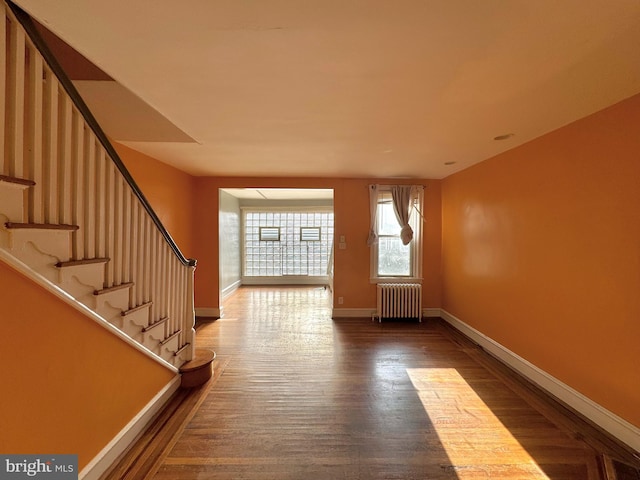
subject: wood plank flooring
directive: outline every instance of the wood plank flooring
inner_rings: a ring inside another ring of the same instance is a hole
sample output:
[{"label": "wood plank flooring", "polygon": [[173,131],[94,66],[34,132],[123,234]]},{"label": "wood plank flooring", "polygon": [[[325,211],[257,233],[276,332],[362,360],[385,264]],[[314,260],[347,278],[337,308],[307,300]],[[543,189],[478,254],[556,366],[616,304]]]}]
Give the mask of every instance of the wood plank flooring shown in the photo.
[{"label": "wood plank flooring", "polygon": [[375,323],[368,319],[331,320],[329,292],[321,288],[259,288],[241,288],[224,306],[225,318],[199,325],[196,345],[215,349],[223,368],[205,398],[153,476],[154,480],[237,479],[554,479],[596,480],[602,478],[598,452],[608,448],[606,441],[589,437],[589,428],[567,414],[440,321],[429,319],[422,323]]}]

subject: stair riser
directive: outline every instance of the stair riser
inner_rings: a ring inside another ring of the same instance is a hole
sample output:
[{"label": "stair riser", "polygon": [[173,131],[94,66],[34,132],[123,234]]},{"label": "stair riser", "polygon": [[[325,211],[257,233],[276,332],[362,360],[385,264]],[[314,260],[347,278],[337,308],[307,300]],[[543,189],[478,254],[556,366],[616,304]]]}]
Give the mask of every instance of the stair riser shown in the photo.
[{"label": "stair riser", "polygon": [[179,349],[179,344],[178,335],[166,343],[160,347],[161,353],[160,351],[160,356],[168,362],[173,364],[177,357],[173,354]]},{"label": "stair riser", "polygon": [[146,332],[145,331],[145,336],[150,339],[157,341],[163,341],[166,337],[165,328],[166,330],[166,322],[163,322],[159,325],[157,325]]},{"label": "stair riser", "polygon": [[[32,261],[36,264],[42,264],[42,260],[35,258],[39,255],[47,257],[46,265],[54,265],[60,261],[68,261],[71,257],[71,238],[72,232],[64,230],[13,229],[8,229],[8,242],[7,249],[15,256],[19,258],[32,267]],[[51,264],[49,259],[54,258],[57,260]]]},{"label": "stair riser", "polygon": [[7,250],[9,249],[10,240],[9,239],[9,231],[5,228],[5,223],[11,221],[4,213],[0,212],[0,248]]},{"label": "stair riser", "polygon": [[165,322],[148,331],[142,333],[142,342],[146,347],[155,352],[159,354],[160,352],[160,342],[166,338],[165,330],[166,326]]},{"label": "stair riser", "polygon": [[[43,252],[37,243],[21,238],[17,241],[15,232],[8,231],[8,246],[3,247],[7,250],[15,257],[27,265],[34,271],[56,285],[59,279],[55,266],[60,260],[59,256],[54,255]],[[60,242],[62,239],[54,239],[55,242]],[[58,245],[58,254],[62,250]],[[20,233],[17,237],[25,237]]]},{"label": "stair riser", "polygon": [[129,308],[129,289],[122,289],[100,295],[94,296],[94,305],[91,307],[94,311],[114,325],[120,328],[122,324],[122,317],[121,313]]},{"label": "stair riser", "polygon": [[59,286],[70,294],[75,298],[79,300],[93,294],[93,292],[102,288],[104,284],[104,263],[94,264],[79,265],[61,268],[58,268],[58,277],[57,282]]},{"label": "stair riser", "polygon": [[177,355],[175,355],[172,362],[171,362],[174,366],[178,367],[182,365],[190,359],[193,358],[193,345],[189,345],[188,347],[183,350]]},{"label": "stair riser", "polygon": [[7,221],[22,223],[26,221],[26,209],[25,207],[28,193],[27,191],[28,187],[23,185],[18,185],[5,182],[0,182],[0,198],[2,198],[2,213],[7,217]]},{"label": "stair riser", "polygon": [[142,329],[149,325],[149,306],[124,316],[121,315],[122,319],[121,318],[122,327],[120,327],[125,333],[138,342],[142,343],[143,337]]},{"label": "stair riser", "polygon": [[141,333],[141,338],[140,343],[153,352],[159,355],[160,351],[160,340],[154,338],[145,333]]}]

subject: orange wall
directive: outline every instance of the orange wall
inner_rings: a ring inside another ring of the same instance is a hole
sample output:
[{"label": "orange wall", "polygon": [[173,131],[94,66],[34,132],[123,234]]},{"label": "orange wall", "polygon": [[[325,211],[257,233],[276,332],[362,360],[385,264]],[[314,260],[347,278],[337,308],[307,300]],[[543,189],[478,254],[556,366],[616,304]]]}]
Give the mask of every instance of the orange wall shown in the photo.
[{"label": "orange wall", "polygon": [[193,194],[195,181],[195,177],[173,167],[123,145],[113,142],[113,146],[163,224],[185,256],[192,258],[194,254],[193,223],[195,219]]},{"label": "orange wall", "polygon": [[[195,249],[198,266],[196,273],[196,307],[214,308],[219,306],[218,249],[218,189],[258,187],[269,188],[334,188],[334,217],[336,238],[343,234],[346,238],[347,250],[335,249],[334,298],[344,296],[344,303],[340,308],[375,308],[375,286],[369,282],[369,249],[366,244],[369,227],[369,195],[367,186],[371,183],[400,183],[397,179],[392,180],[374,179],[286,178],[224,178],[205,177],[196,179],[196,202],[198,225],[198,234],[195,239]],[[432,180],[412,180],[403,183],[425,183],[425,215],[427,222],[425,227],[424,278],[424,307],[440,307],[440,257],[441,225],[440,182]]]},{"label": "orange wall", "polygon": [[3,393],[0,397],[0,422],[2,429],[0,436],[0,451],[7,454],[34,453],[66,453],[79,455],[79,469],[83,468],[174,376],[172,372],[142,354],[0,260],[0,289],[7,300],[2,305],[3,332],[0,336],[0,348],[3,360],[0,365],[0,380],[3,386]]},{"label": "orange wall", "polygon": [[640,99],[639,95],[445,179],[442,183],[443,222],[443,308],[460,319],[631,423],[640,427],[640,191]]}]

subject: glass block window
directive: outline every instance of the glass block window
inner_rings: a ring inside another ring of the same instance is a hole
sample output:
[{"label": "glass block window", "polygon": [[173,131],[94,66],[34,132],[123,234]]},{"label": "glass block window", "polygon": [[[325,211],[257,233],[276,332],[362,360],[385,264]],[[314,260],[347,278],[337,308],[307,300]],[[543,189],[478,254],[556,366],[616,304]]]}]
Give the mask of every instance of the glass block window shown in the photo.
[{"label": "glass block window", "polygon": [[[243,213],[244,231],[243,245],[244,250],[243,275],[248,277],[255,276],[326,276],[334,234],[333,211],[302,211],[292,210],[270,211],[254,211],[247,209]],[[276,230],[278,235],[276,240]]]}]

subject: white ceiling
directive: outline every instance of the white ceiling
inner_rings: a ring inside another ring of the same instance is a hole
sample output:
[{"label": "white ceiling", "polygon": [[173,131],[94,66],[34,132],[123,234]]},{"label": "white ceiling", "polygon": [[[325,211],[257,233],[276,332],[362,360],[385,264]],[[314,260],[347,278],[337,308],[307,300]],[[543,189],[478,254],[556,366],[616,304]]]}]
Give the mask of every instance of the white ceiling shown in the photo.
[{"label": "white ceiling", "polygon": [[[441,178],[640,92],[640,1],[634,0],[214,0],[171,1],[167,0],[16,0],[17,4],[125,87],[148,108],[165,116],[166,123],[140,135],[103,127],[114,139],[195,175],[389,177]],[[123,111],[128,119],[137,108],[132,100]],[[510,140],[494,141],[496,135],[514,133]],[[91,103],[101,103],[95,89]]]}]

